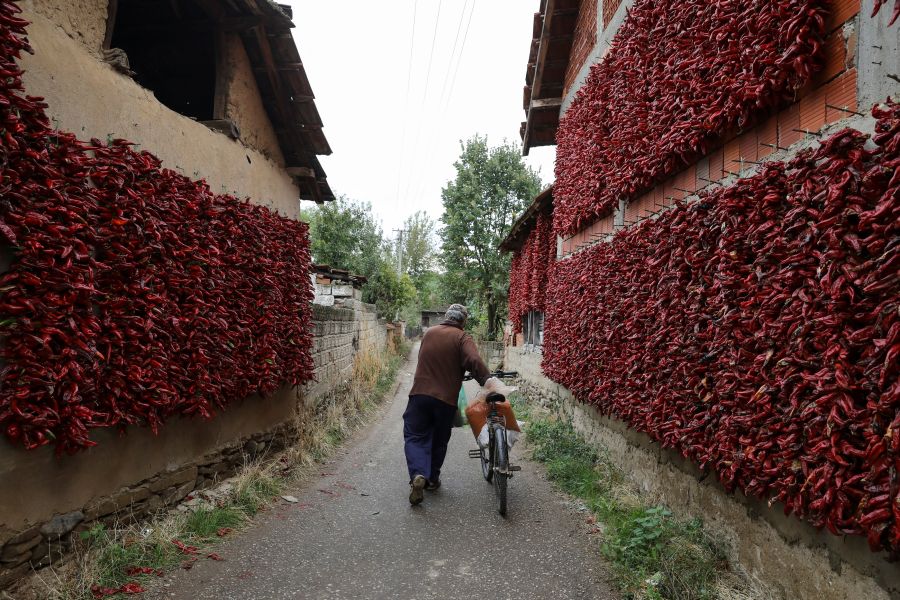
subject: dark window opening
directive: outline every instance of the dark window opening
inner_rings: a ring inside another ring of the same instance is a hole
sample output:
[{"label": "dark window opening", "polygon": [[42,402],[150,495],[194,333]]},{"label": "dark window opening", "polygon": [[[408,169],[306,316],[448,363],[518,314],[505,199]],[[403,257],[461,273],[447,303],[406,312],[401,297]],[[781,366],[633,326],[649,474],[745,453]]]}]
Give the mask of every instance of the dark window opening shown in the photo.
[{"label": "dark window opening", "polygon": [[110,47],[122,49],[128,57],[129,67],[138,83],[153,92],[159,101],[174,111],[200,121],[213,120],[216,88],[215,34],[209,16],[191,0],[116,0],[115,23],[110,42]]},{"label": "dark window opening", "polygon": [[539,347],[543,345],[543,325],[544,317],[543,312],[535,311],[529,311],[524,317],[522,321],[524,344]]}]

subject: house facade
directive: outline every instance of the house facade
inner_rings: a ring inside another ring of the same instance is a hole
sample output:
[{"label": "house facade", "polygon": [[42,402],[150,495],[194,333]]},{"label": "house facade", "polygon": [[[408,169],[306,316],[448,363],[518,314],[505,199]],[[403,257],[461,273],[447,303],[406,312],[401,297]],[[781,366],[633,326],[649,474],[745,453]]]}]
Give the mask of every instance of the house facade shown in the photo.
[{"label": "house facade", "polygon": [[[785,598],[890,598],[900,589],[900,574],[894,566],[900,525],[885,507],[899,500],[873,456],[858,448],[878,448],[899,433],[895,401],[897,372],[885,352],[894,318],[880,312],[900,294],[895,276],[876,286],[877,266],[897,259],[891,241],[897,233],[898,181],[870,177],[896,171],[900,86],[900,25],[888,4],[872,0],[800,1],[781,13],[776,2],[713,3],[690,0],[662,3],[645,0],[542,0],[535,15],[523,97],[522,149],[556,144],[556,175],[549,207],[543,193],[517,222],[500,248],[513,253],[504,368],[520,372],[520,390],[572,419],[576,429],[607,452],[635,484],[685,518],[700,517],[730,544],[733,562]],[[892,491],[877,501],[879,522],[863,516],[873,510],[865,489],[823,484],[811,491],[812,474],[825,471],[843,481],[877,478]],[[801,331],[815,331],[824,322],[833,322],[831,350],[816,347]],[[540,313],[540,354],[525,338]],[[835,352],[844,347],[854,366],[852,376]],[[852,343],[859,327],[879,341]],[[833,454],[825,450],[827,437],[847,444]],[[808,388],[792,386],[794,378],[821,382]],[[774,433],[789,429],[804,432],[794,439]],[[845,274],[836,288],[830,288],[839,270]]]},{"label": "house facade", "polygon": [[120,0],[22,0],[23,18],[29,21],[28,36],[34,52],[21,59],[27,93],[45,98],[48,115],[56,128],[75,133],[80,139],[125,139],[158,156],[165,166],[193,179],[205,179],[215,193],[229,193],[276,210],[285,217],[299,218],[299,199],[326,201],[334,198],[317,156],[331,153],[314,100],[314,96],[290,32],[293,26],[289,9],[266,0],[245,2]]}]

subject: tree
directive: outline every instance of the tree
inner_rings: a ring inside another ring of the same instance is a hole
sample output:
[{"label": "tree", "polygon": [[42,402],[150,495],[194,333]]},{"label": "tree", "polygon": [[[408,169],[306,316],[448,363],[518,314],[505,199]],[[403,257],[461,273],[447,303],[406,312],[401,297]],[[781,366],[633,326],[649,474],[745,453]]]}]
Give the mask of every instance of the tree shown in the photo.
[{"label": "tree", "polygon": [[335,268],[346,269],[354,273],[370,277],[376,274],[384,257],[384,242],[381,229],[374,217],[370,204],[351,200],[342,195],[334,201],[317,206],[301,215],[309,222],[312,259],[315,263],[328,265]]},{"label": "tree", "polygon": [[444,213],[441,219],[445,227],[441,230],[446,300],[462,301],[479,307],[489,337],[496,337],[506,310],[510,256],[498,252],[498,246],[509,230],[516,216],[520,214],[540,191],[540,177],[524,163],[518,148],[509,143],[489,148],[487,138],[475,135],[463,144],[461,155],[455,163],[456,178],[442,190]]},{"label": "tree", "polygon": [[403,308],[416,301],[416,290],[408,276],[398,276],[395,270],[390,245],[383,237],[381,229],[374,217],[370,204],[351,200],[342,196],[334,201],[317,206],[303,213],[301,217],[309,222],[312,259],[316,263],[347,270],[353,273],[367,277],[368,281],[363,287],[363,301],[374,304],[379,315],[393,320]]},{"label": "tree", "polygon": [[417,285],[420,279],[428,273],[433,272],[435,265],[435,259],[437,254],[434,236],[435,222],[425,211],[418,211],[406,219],[404,223],[403,254],[403,269]]},{"label": "tree", "polygon": [[369,280],[363,289],[363,300],[376,305],[377,313],[389,319],[396,319],[404,308],[414,303],[416,299],[416,289],[408,275],[398,276],[394,267],[387,261],[383,261],[379,266],[377,272],[370,276]]}]

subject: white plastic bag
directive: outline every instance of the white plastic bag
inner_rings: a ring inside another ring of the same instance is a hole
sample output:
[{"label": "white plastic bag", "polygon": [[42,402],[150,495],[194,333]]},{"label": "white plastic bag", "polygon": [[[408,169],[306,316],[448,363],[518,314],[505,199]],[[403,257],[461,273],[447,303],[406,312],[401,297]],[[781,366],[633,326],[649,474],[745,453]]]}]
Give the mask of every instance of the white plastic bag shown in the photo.
[{"label": "white plastic bag", "polygon": [[[487,448],[489,440],[488,424],[485,424],[477,437],[477,442],[481,448]],[[518,439],[520,432],[507,429],[507,443],[510,450],[514,446]]]}]

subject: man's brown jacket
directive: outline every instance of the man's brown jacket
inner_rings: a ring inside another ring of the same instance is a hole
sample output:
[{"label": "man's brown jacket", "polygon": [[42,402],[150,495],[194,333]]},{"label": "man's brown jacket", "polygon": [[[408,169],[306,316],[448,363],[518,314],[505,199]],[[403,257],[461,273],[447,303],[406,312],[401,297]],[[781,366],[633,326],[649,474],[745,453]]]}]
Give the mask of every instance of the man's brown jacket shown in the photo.
[{"label": "man's brown jacket", "polygon": [[418,362],[410,395],[425,395],[433,397],[456,407],[459,392],[465,372],[469,371],[482,386],[489,376],[489,370],[481,358],[474,340],[456,322],[444,320],[441,324],[428,328],[423,337],[418,356]]}]

